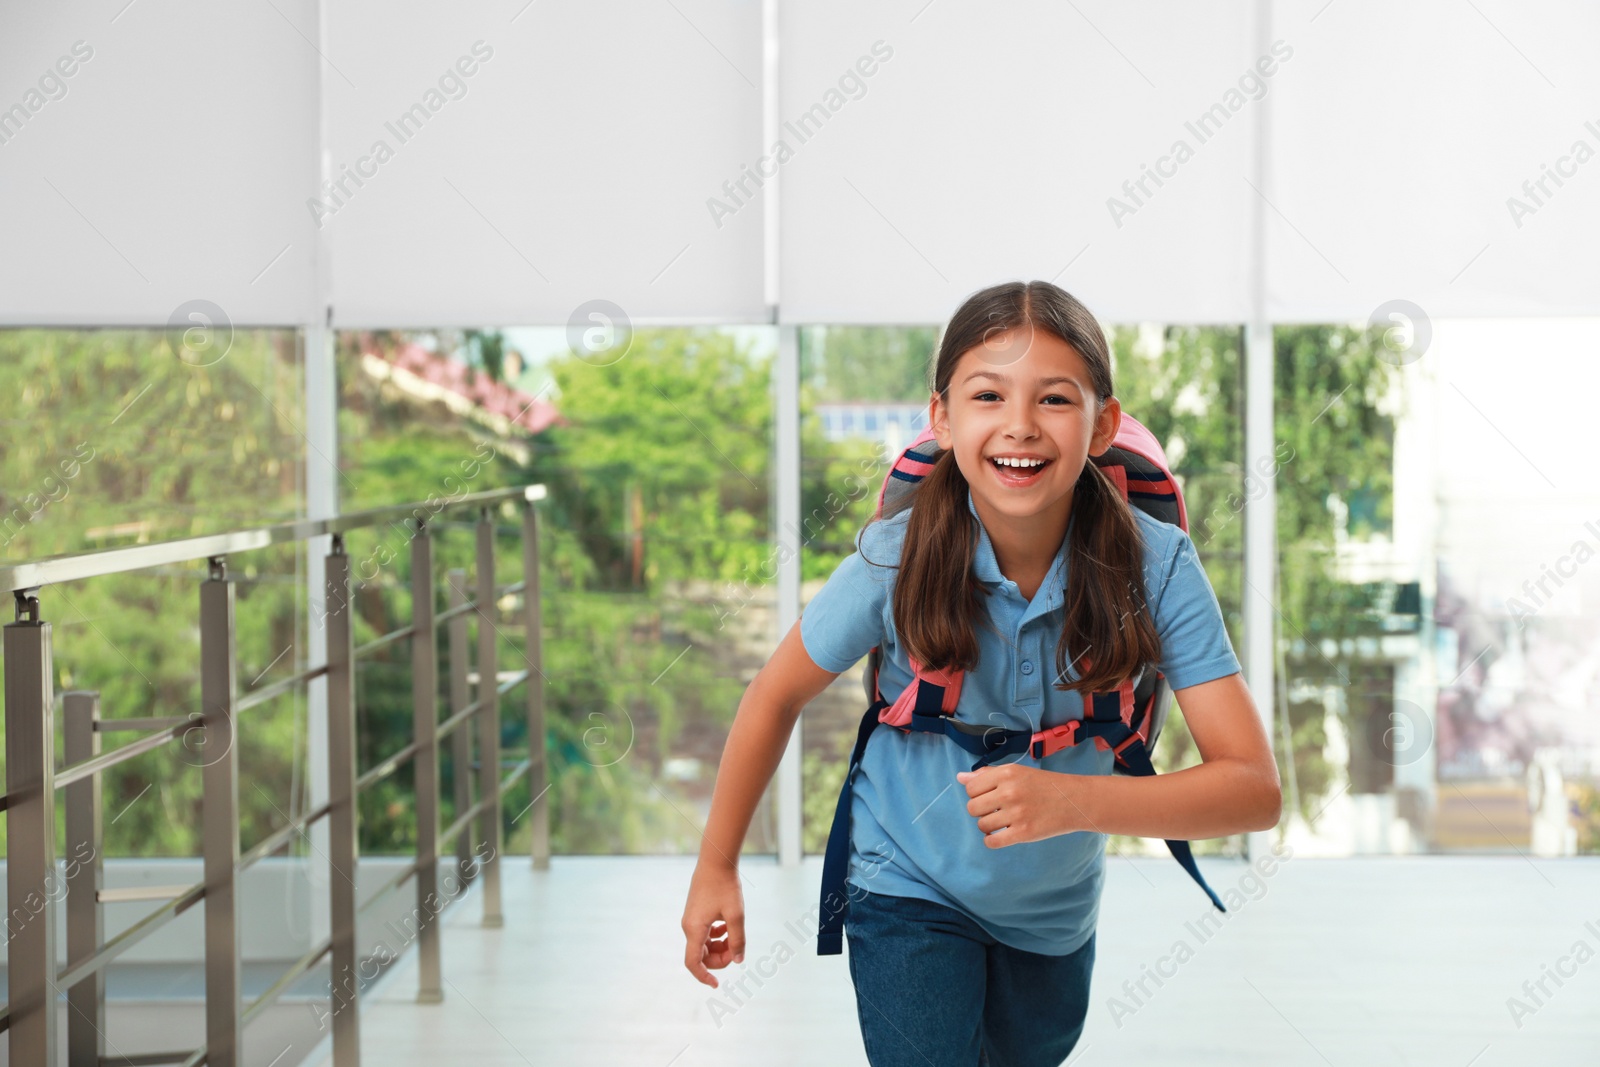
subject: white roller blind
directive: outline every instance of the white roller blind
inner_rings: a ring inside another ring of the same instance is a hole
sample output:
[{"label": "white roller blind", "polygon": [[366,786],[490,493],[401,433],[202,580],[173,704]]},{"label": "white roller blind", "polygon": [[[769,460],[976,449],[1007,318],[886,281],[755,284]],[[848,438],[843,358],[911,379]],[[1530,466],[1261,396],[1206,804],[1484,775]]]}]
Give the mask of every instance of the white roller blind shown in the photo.
[{"label": "white roller blind", "polygon": [[[759,3],[703,0],[468,5],[406,5],[403,16],[379,0],[330,0],[333,55],[347,77],[327,82],[332,169],[361,166],[371,174],[322,220],[332,242],[334,322],[348,326],[564,324],[577,306],[596,298],[613,301],[637,322],[666,317],[723,321],[762,321],[762,218],[756,205],[716,224],[705,201],[757,154],[761,124],[761,9]],[[380,164],[373,152],[381,141],[392,154]]]},{"label": "white roller blind", "polygon": [[313,172],[317,132],[315,96],[315,4],[309,0],[274,0],[274,4],[158,3],[13,3],[0,7],[0,312],[0,324],[163,325],[178,306],[198,298],[214,302],[236,323],[291,323],[303,319],[313,295],[314,233],[303,204]]},{"label": "white roller blind", "polygon": [[[1275,32],[1296,44],[1296,57],[1276,96],[1268,194],[1278,209],[1268,214],[1268,309],[1275,321],[1358,320],[1389,299],[1410,299],[1432,316],[1600,315],[1600,260],[1594,245],[1600,230],[1600,76],[1592,59],[1600,34],[1600,4],[1568,2],[1521,5],[1500,0],[1421,0],[1403,5],[1370,0],[1339,0],[1317,15],[1318,6],[1278,0],[1274,9]],[[1580,165],[1573,156],[1578,141],[1592,157]],[[1558,186],[1544,168],[1569,170]],[[1532,211],[1512,208],[1512,197]]]},{"label": "white roller blind", "polygon": [[[782,164],[781,317],[794,322],[935,322],[945,320],[967,293],[1012,277],[1055,279],[1104,319],[1238,322],[1248,317],[1251,289],[1252,208],[1257,98],[1294,72],[1300,57],[1263,61],[1272,76],[1249,79],[1258,58],[1251,2],[1114,4],[1105,0],[1010,5],[970,2],[871,6],[840,0],[811,0],[783,5],[782,113],[793,126],[810,109],[814,124],[785,132],[792,157]],[[849,73],[863,56],[874,71],[854,93]],[[1159,185],[1145,168],[1165,170]]]},{"label": "white roller blind", "polygon": [[[300,324],[318,316],[317,242],[330,249],[324,294],[341,326],[562,324],[586,301],[610,299],[636,320],[763,321],[763,174],[780,174],[779,293],[787,322],[942,322],[970,291],[1006,278],[1054,278],[1110,321],[1244,322],[1256,296],[1255,215],[1264,218],[1265,308],[1274,321],[1357,320],[1389,300],[1411,300],[1433,316],[1600,315],[1600,72],[1588,54],[1600,36],[1600,6],[1571,0],[1525,7],[1502,0],[1271,2],[1270,31],[1259,40],[1254,1],[994,5],[964,0],[884,5],[788,0],[780,5],[780,147],[762,133],[761,4],[754,0],[438,5],[325,0],[330,41],[321,41],[315,0],[236,5],[171,2],[9,5],[0,11],[0,324],[163,324],[183,303],[207,299],[240,324]],[[318,191],[319,114],[329,116],[324,155],[343,188]]]}]

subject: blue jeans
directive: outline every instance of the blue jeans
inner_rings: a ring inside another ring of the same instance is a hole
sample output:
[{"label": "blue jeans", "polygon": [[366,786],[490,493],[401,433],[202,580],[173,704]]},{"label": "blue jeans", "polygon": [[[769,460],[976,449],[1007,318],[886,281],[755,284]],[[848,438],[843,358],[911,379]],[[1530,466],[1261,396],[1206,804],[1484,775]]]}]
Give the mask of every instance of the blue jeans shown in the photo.
[{"label": "blue jeans", "polygon": [[961,912],[936,902],[867,892],[852,883],[845,925],[850,973],[854,984],[865,1049],[871,1067],[1060,1067],[1084,1030],[1095,949],[1095,934],[1076,951],[1064,956],[1038,954],[1003,945]]}]

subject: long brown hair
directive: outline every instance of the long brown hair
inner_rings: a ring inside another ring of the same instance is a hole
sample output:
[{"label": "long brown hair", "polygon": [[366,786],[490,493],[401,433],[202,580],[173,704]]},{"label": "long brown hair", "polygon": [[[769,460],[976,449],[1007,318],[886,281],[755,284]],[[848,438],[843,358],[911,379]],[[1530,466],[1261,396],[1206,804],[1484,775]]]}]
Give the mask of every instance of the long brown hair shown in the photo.
[{"label": "long brown hair", "polygon": [[[1056,651],[1056,689],[1095,692],[1115,689],[1146,663],[1159,659],[1161,643],[1145,601],[1142,537],[1130,507],[1115,486],[1091,459],[1086,461],[1074,489],[1068,549],[1064,623]],[[983,599],[989,592],[973,573],[980,524],[967,507],[968,483],[950,450],[940,450],[933,468],[912,491],[885,511],[885,520],[911,507],[893,598],[894,624],[905,650],[927,668],[973,670],[980,659],[974,619],[992,625]],[[1108,346],[1097,320],[1077,299],[1048,281],[1002,283],[973,294],[958,309],[943,332],[933,363],[931,389],[948,402],[948,389],[960,357],[992,336],[1022,326],[1051,333],[1074,348],[1087,364],[1099,409],[1114,393]],[[1077,681],[1063,681],[1071,665],[1079,670]]]}]

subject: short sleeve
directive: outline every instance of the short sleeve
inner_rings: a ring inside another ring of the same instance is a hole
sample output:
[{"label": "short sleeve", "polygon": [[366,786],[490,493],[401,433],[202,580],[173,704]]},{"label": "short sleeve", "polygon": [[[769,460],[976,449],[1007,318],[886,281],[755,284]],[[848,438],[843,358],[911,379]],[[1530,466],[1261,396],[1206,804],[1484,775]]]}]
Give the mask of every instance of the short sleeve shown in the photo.
[{"label": "short sleeve", "polygon": [[844,672],[883,642],[885,635],[884,611],[891,601],[895,568],[878,565],[887,558],[880,553],[890,550],[881,537],[874,536],[876,523],[861,540],[869,556],[878,563],[869,564],[858,550],[842,561],[824,585],[803,608],[800,624],[802,642],[808,655],[820,668],[835,673]]},{"label": "short sleeve", "polygon": [[1190,537],[1174,527],[1175,545],[1164,569],[1163,582],[1151,614],[1163,646],[1159,667],[1172,688],[1177,690],[1240,672],[1240,665],[1228,635],[1219,604]]}]

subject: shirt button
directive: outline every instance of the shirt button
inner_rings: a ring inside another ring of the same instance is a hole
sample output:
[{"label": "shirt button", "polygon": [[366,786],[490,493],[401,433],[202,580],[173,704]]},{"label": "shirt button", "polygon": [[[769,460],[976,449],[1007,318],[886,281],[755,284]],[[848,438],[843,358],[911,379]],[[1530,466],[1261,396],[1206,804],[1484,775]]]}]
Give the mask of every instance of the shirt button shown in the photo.
[{"label": "shirt button", "polygon": [[1021,673],[1025,675],[1031,675],[1033,672],[1033,665],[1031,661],[1024,661],[1020,664]]}]

